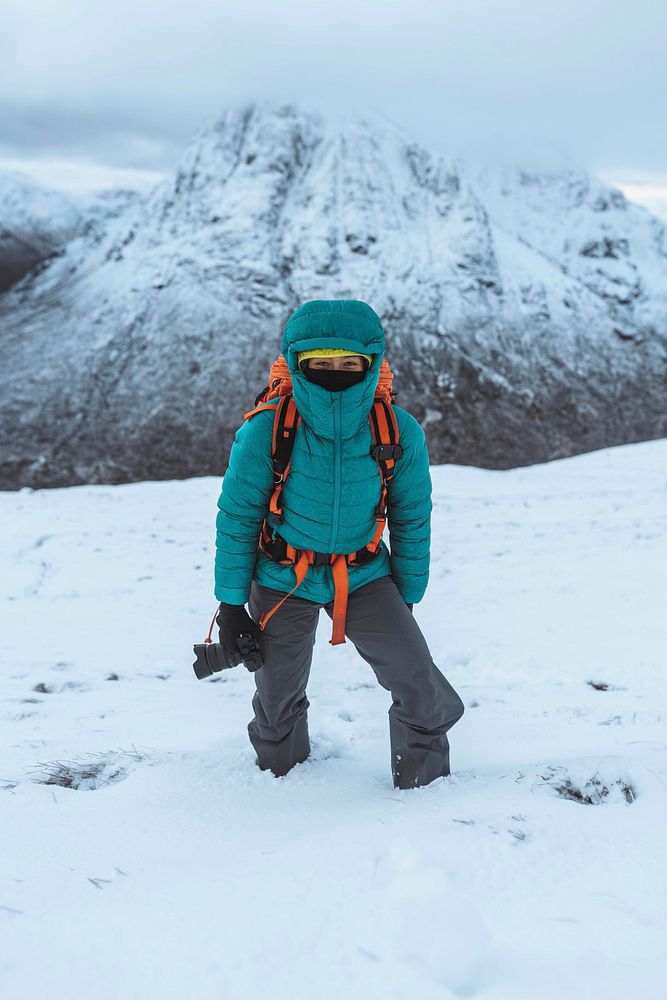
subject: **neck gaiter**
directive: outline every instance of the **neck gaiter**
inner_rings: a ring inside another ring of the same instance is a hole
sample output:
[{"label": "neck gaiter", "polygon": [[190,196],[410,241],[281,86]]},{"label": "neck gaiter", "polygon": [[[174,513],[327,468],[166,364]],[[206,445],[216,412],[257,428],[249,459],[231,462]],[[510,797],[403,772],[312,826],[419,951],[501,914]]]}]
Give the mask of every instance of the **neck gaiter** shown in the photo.
[{"label": "neck gaiter", "polygon": [[305,377],[311,382],[333,392],[341,391],[351,386],[360,382],[365,378],[366,372],[355,370],[320,370],[307,368],[304,372]]}]

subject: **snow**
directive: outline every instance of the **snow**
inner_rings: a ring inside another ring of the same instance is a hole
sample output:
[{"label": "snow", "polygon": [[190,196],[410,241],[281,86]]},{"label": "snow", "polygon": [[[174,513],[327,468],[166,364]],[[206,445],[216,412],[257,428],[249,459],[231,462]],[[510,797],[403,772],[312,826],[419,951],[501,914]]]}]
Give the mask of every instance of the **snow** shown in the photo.
[{"label": "snow", "polygon": [[11,169],[2,169],[4,164],[13,162],[0,160],[0,294],[30,273],[39,274],[38,265],[46,265],[46,261],[56,259],[64,253],[66,245],[74,243],[77,237],[100,241],[101,235],[116,217],[141,200],[137,191],[117,188],[94,191],[69,191],[59,188],[55,182],[56,172],[50,184],[37,177],[34,171],[23,172]]},{"label": "snow", "polygon": [[127,168],[85,160],[52,156],[35,159],[0,157],[0,172],[5,170],[16,171],[32,179],[35,183],[67,192],[76,197],[88,198],[95,193],[103,193],[111,189],[127,189],[147,194],[165,177],[165,171],[139,168]]},{"label": "snow", "polygon": [[[204,683],[193,678],[191,645],[204,637],[212,611],[213,516],[220,483],[216,478],[1,493],[3,690],[0,711],[0,990],[5,997],[180,998],[396,998],[508,1000],[560,997],[658,1000],[665,974],[667,774],[664,569],[667,562],[667,439],[501,472],[449,465],[434,467],[433,572],[425,600],[414,609],[436,661],[463,697],[467,712],[451,734],[453,775],[420,790],[395,791],[390,781],[386,695],[351,645],[329,646],[330,620],[322,613],[309,692],[313,756],[281,780],[258,770],[246,734],[254,680],[241,666]],[[50,776],[82,787],[42,783]]]},{"label": "snow", "polygon": [[0,200],[3,230],[8,230],[8,235],[15,235],[28,243],[39,238],[53,249],[76,233],[81,221],[76,198],[47,185],[38,183],[20,171],[0,170]]},{"label": "snow", "polygon": [[20,172],[0,169],[0,294],[36,266],[50,257],[82,228],[81,206],[76,198],[56,189],[38,184]]},{"label": "snow", "polygon": [[609,167],[597,170],[596,175],[605,183],[619,188],[629,200],[643,206],[651,213],[661,219],[663,223],[667,222],[667,179],[663,171],[632,168]]}]

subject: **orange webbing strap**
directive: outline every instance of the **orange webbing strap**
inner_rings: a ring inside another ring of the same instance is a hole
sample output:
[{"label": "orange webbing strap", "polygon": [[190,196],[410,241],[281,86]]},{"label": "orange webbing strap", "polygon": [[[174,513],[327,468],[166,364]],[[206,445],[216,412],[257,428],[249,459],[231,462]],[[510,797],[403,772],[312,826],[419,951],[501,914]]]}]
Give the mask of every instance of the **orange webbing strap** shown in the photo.
[{"label": "orange webbing strap", "polygon": [[[400,434],[394,408],[388,403],[376,399],[369,413],[369,417],[372,437],[375,445],[398,445]],[[375,552],[381,540],[386,523],[386,502],[388,485],[394,474],[395,459],[391,457],[377,459],[381,485],[380,498],[375,510],[376,524],[376,529],[372,539],[367,546],[369,550]]]},{"label": "orange webbing strap", "polygon": [[328,641],[333,645],[345,643],[345,627],[349,585],[347,567],[347,555],[339,554],[334,557],[331,566],[335,590],[333,614],[333,623],[332,638]]},{"label": "orange webbing strap", "polygon": [[274,472],[273,481],[274,488],[269,503],[269,509],[278,519],[282,518],[281,496],[285,480],[289,472],[295,434],[300,422],[300,416],[291,395],[282,395],[277,403],[260,405],[244,414],[244,419],[248,419],[256,414],[265,410],[275,411],[272,432],[272,459]]},{"label": "orange webbing strap", "polygon": [[212,634],[213,628],[216,622],[218,611],[221,609],[219,604],[215,612],[212,619],[207,636],[203,639],[205,644],[211,644],[212,640],[211,636]]},{"label": "orange webbing strap", "polygon": [[[348,554],[336,554],[332,557],[331,565],[335,591],[334,601],[332,638],[328,641],[333,645],[345,643],[345,628],[349,586],[347,566],[356,556],[356,552]],[[296,577],[296,584],[275,606],[261,616],[259,622],[259,627],[262,631],[271,617],[282,605],[287,598],[293,594],[303,581],[309,568],[313,564],[314,550],[302,550],[293,567]]]},{"label": "orange webbing strap", "polygon": [[244,414],[244,419],[248,419],[257,413],[266,410],[277,410],[279,404],[277,403],[275,404],[268,404],[260,405],[251,410]]},{"label": "orange webbing strap", "polygon": [[272,456],[274,471],[274,490],[270,499],[269,509],[278,519],[282,519],[282,507],[281,503],[283,487],[291,466],[291,459],[295,434],[300,422],[300,416],[291,395],[281,397],[274,419],[272,438]]},{"label": "orange webbing strap", "polygon": [[371,552],[375,552],[382,538],[386,524],[386,519],[383,515],[382,517],[377,517],[376,522],[376,529],[373,538],[366,546]]},{"label": "orange webbing strap", "polygon": [[[381,400],[376,399],[370,412],[369,412],[371,427],[376,444],[387,444],[398,445],[400,435],[394,407]],[[393,468],[395,462],[394,458],[388,458],[384,460],[389,468]]]},{"label": "orange webbing strap", "polygon": [[386,359],[383,359],[380,368],[375,397],[385,400],[389,404],[393,403],[394,395],[392,387],[393,381],[393,374]]},{"label": "orange webbing strap", "polygon": [[290,592],[285,595],[273,608],[260,617],[259,623],[259,627],[262,631],[268,621],[277,610],[281,607],[284,602],[300,585],[305,577],[308,567],[308,552],[304,550],[301,554],[298,560],[293,566],[297,581],[295,585]]},{"label": "orange webbing strap", "polygon": [[389,425],[385,406],[380,403],[374,402],[375,419],[377,423],[378,431],[378,443],[389,443],[394,440],[390,435]]}]

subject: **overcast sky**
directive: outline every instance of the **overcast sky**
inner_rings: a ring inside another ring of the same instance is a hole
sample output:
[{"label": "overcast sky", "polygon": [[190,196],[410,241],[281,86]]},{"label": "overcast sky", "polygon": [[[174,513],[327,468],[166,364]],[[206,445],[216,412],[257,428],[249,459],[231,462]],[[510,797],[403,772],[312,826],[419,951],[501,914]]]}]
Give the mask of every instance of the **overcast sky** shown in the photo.
[{"label": "overcast sky", "polygon": [[436,150],[462,155],[506,149],[520,157],[540,148],[561,150],[592,170],[667,175],[667,130],[664,123],[667,88],[667,3],[663,0],[362,0],[23,0],[0,0],[0,158],[72,160],[123,168],[169,170],[201,123],[228,105],[254,98],[293,100],[325,112],[368,110],[382,112]]}]

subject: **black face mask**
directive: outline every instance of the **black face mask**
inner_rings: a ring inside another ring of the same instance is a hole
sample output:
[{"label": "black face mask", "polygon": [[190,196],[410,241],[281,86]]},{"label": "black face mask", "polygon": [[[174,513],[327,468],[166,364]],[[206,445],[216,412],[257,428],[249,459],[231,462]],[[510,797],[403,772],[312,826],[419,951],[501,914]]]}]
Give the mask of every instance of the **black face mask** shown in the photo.
[{"label": "black face mask", "polygon": [[366,372],[362,370],[358,370],[314,369],[306,368],[303,373],[309,381],[322,387],[330,391],[335,392],[344,390],[351,386],[360,382],[365,378]]}]

